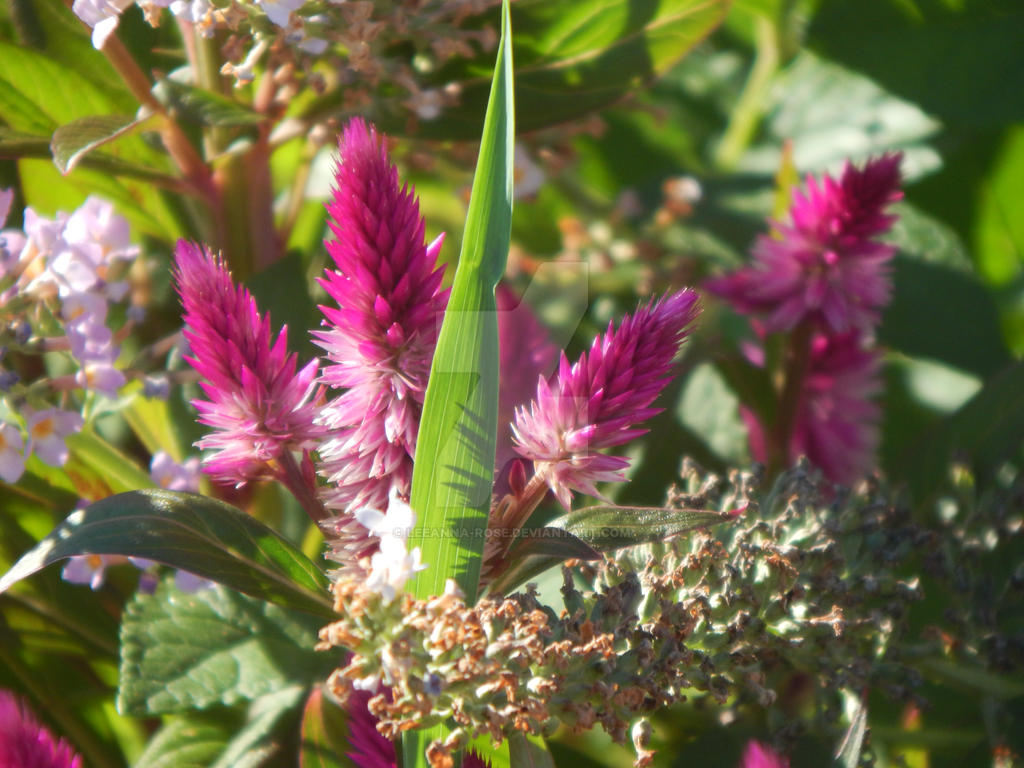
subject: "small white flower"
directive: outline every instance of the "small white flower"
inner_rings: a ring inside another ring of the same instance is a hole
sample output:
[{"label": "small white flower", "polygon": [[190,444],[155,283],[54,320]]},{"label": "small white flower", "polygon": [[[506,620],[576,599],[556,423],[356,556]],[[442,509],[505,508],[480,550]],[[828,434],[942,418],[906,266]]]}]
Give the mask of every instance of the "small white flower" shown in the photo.
[{"label": "small white flower", "polygon": [[383,539],[388,537],[401,539],[404,543],[415,525],[416,515],[413,509],[399,497],[396,489],[392,488],[390,494],[387,515],[375,509],[367,507],[356,509],[353,513],[359,523],[374,535]]},{"label": "small white flower", "polygon": [[102,48],[108,38],[115,30],[118,24],[119,16],[123,10],[132,4],[133,0],[74,0],[72,10],[79,18],[93,29],[92,44],[98,50]]},{"label": "small white flower", "polygon": [[418,546],[409,552],[403,539],[386,535],[381,539],[380,550],[371,556],[371,571],[366,583],[367,588],[381,595],[385,602],[390,602],[403,591],[406,582],[416,573],[425,569],[426,565],[421,562],[421,553]]}]

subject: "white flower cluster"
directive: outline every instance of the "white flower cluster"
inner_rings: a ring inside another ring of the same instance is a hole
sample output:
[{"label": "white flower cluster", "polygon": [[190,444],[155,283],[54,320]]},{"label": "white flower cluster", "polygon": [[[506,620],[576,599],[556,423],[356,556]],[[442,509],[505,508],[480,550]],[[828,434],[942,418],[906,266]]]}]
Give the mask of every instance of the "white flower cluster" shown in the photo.
[{"label": "white flower cluster", "polygon": [[392,489],[386,514],[366,506],[353,511],[357,521],[379,539],[379,550],[370,557],[370,571],[366,584],[369,589],[381,595],[385,602],[390,602],[402,592],[408,579],[427,566],[421,562],[421,552],[417,546],[410,552],[407,548],[407,539],[415,524],[416,515],[413,509]]}]

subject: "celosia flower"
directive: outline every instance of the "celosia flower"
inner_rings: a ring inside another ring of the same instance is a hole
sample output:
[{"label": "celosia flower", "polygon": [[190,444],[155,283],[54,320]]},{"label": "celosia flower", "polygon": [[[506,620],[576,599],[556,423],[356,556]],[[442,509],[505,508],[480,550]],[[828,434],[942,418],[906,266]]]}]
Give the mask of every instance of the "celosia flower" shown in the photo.
[{"label": "celosia flower", "polygon": [[[791,463],[804,454],[834,482],[849,485],[863,476],[871,467],[877,446],[881,408],[874,399],[881,390],[879,353],[863,347],[856,331],[838,336],[817,335],[812,339],[809,365],[803,382],[790,440],[787,462]],[[766,461],[766,437],[763,426],[752,411],[742,407],[741,413],[748,428],[751,450],[755,460]]]},{"label": "celosia flower", "polygon": [[36,411],[25,406],[22,410],[30,441],[30,449],[45,463],[55,467],[63,466],[67,461],[70,452],[65,444],[65,437],[80,430],[84,422],[79,413],[52,408]]},{"label": "celosia flower", "polygon": [[0,690],[0,765],[4,768],[81,768],[82,760],[68,743],[55,737],[37,721],[29,709],[9,692]]},{"label": "celosia flower", "polygon": [[887,263],[895,250],[873,239],[887,231],[896,217],[884,214],[885,206],[901,198],[899,167],[902,155],[896,152],[868,162],[862,170],[847,164],[838,182],[826,174],[820,185],[809,176],[806,193],[796,192],[789,223],[775,223],[778,237],[760,236],[753,249],[754,264],[707,283],[709,290],[733,303],[742,313],[766,315],[765,324],[768,331],[786,331],[807,320],[837,334],[856,328],[870,328],[878,322],[879,310],[888,300],[891,291]]},{"label": "celosia flower", "polygon": [[20,429],[14,424],[0,422],[0,478],[9,483],[16,483],[25,470],[26,457],[24,451],[24,440]]},{"label": "celosia flower", "polygon": [[748,744],[738,768],[789,768],[789,761],[775,752],[769,747],[757,741],[750,741]]},{"label": "celosia flower", "polygon": [[599,450],[628,442],[648,431],[638,425],[661,411],[650,406],[669,379],[671,364],[699,311],[695,292],[687,289],[641,306],[632,317],[627,315],[616,330],[610,323],[607,333],[600,335],[572,367],[563,353],[556,380],[550,383],[540,378],[534,403],[518,410],[513,428],[518,452],[533,461],[536,475],[541,476],[563,505],[568,509],[573,489],[600,498],[596,483],[623,480],[622,470],[629,465],[626,458],[601,454]]},{"label": "celosia flower", "polygon": [[327,208],[334,238],[326,244],[335,266],[320,282],[338,307],[323,307],[326,329],[314,334],[330,362],[320,380],[331,388],[347,390],[323,409],[321,420],[331,436],[320,449],[321,471],[331,489],[325,494],[325,505],[341,514],[326,528],[333,539],[333,557],[343,563],[356,561],[367,538],[348,513],[360,506],[383,509],[393,486],[407,497],[412,474],[412,463],[426,383],[448,293],[441,288],[442,268],[436,267],[440,241],[425,245],[424,225],[413,190],[399,186],[398,175],[374,129],[358,118],[345,127],[339,143],[340,160],[336,172],[336,188]]},{"label": "celosia flower", "polygon": [[499,386],[498,430],[496,444],[496,467],[500,470],[508,460],[516,455],[512,446],[511,424],[515,416],[515,409],[528,403],[535,391],[538,377],[550,375],[557,360],[558,350],[528,304],[518,298],[514,291],[503,283],[499,283],[495,294],[498,320],[500,373]]},{"label": "celosia flower", "polygon": [[223,263],[195,244],[178,241],[175,276],[184,309],[185,334],[192,351],[186,358],[203,378],[200,384],[208,399],[194,401],[202,422],[215,430],[196,445],[214,452],[204,460],[204,470],[218,481],[240,485],[254,479],[277,477],[284,453],[316,447],[323,430],[313,422],[317,411],[310,399],[316,385],[317,365],[315,360],[296,372],[296,355],[287,352],[287,331],[285,327],[273,341],[269,316],[261,318],[254,299],[244,287],[236,286]]}]

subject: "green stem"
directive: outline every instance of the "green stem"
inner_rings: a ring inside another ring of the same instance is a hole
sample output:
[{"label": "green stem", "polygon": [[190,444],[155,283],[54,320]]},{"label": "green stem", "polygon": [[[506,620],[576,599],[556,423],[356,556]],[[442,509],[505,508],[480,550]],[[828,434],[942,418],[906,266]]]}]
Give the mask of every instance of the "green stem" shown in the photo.
[{"label": "green stem", "polygon": [[756,132],[763,114],[768,88],[779,66],[780,56],[778,35],[774,23],[767,16],[759,15],[756,20],[757,48],[753,65],[742,92],[733,109],[726,129],[714,153],[715,164],[721,170],[731,170],[735,167],[751,142]]},{"label": "green stem", "polygon": [[810,362],[813,328],[809,322],[803,322],[791,333],[788,341],[784,366],[784,378],[775,423],[769,438],[768,475],[770,477],[788,467],[793,457],[789,455],[790,444]]}]

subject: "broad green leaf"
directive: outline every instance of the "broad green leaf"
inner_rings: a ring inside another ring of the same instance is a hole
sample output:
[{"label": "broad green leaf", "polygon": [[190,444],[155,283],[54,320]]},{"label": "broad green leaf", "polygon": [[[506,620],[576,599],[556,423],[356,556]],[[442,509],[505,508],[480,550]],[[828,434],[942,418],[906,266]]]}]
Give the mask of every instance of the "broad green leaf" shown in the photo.
[{"label": "broad green leaf", "polygon": [[976,470],[986,475],[994,473],[1005,460],[1021,447],[1021,437],[1024,433],[1024,363],[1018,361],[990,379],[979,392],[955,413],[946,418],[924,435],[892,470],[898,478],[907,482],[914,498],[920,502],[935,496],[947,484],[950,461],[955,458],[966,462]]},{"label": "broad green leaf", "polygon": [[345,754],[350,748],[347,742],[348,727],[346,712],[322,694],[322,685],[313,689],[306,703],[303,715],[299,764],[300,768],[353,768],[353,763]]},{"label": "broad green leaf", "polygon": [[554,760],[543,739],[517,732],[509,737],[510,763],[511,768],[555,768]]},{"label": "broad green leaf", "polygon": [[604,505],[594,505],[572,511],[549,522],[549,526],[565,529],[600,551],[608,551],[624,547],[660,541],[696,529],[735,520],[733,513],[694,509],[677,509],[657,507],[624,507]]},{"label": "broad green leaf", "polygon": [[145,490],[111,496],[74,513],[14,565],[0,580],[0,592],[43,568],[65,558],[85,554],[103,554],[144,557],[207,578],[253,596],[325,617],[334,615],[327,594],[328,579],[310,560],[279,534],[226,503],[200,495],[159,490]]},{"label": "broad green leaf", "polygon": [[217,761],[211,764],[210,768],[259,768],[268,764],[267,760],[278,751],[280,742],[278,734],[292,714],[298,715],[306,690],[305,686],[294,686],[262,697],[250,706],[248,721],[235,735]]},{"label": "broad green leaf", "polygon": [[719,458],[733,466],[745,463],[747,459],[747,431],[739,415],[740,402],[723,377],[711,363],[702,363],[694,368],[687,377],[676,407],[676,416],[683,425],[693,433],[700,436]]},{"label": "broad green leaf", "polygon": [[471,604],[476,595],[492,490],[497,421],[498,357],[495,287],[503,272],[509,247],[512,201],[514,125],[512,67],[507,2],[505,6],[501,38],[458,266],[433,360],[417,442],[411,502],[419,517],[408,546],[420,546],[427,569],[412,581],[412,592],[419,597],[441,594],[446,579],[455,578]]},{"label": "broad green leaf", "polygon": [[879,337],[882,343],[908,355],[931,358],[986,378],[1009,363],[1010,356],[1002,340],[997,309],[991,295],[981,283],[968,273],[905,257],[898,257],[894,260],[892,301],[884,311]]},{"label": "broad green leaf", "polygon": [[[76,161],[80,168],[95,170],[111,176],[121,176],[151,181],[165,186],[180,184],[179,180],[156,169],[135,163],[129,162],[102,152],[90,152],[79,157]],[[0,156],[27,159],[52,159],[53,155],[51,136],[18,131],[0,127]]]},{"label": "broad green leaf", "polygon": [[[531,131],[577,118],[609,105],[649,83],[684,56],[726,17],[729,3],[725,0],[653,0],[641,3],[622,0],[578,0],[554,4],[548,0],[518,0],[512,5],[511,23],[516,32],[512,54],[517,63],[516,123],[522,131]],[[456,58],[427,76],[424,83],[441,88],[453,83],[459,87],[459,105],[446,108],[436,120],[419,120],[415,135],[427,138],[474,140],[488,101],[490,62],[488,54],[469,60]],[[407,132],[409,112],[396,101],[373,116],[376,122],[391,134]],[[323,116],[340,110],[340,96],[332,93],[314,102],[306,114]]]},{"label": "broad green leaf", "polygon": [[830,0],[816,13],[808,33],[810,45],[832,59],[859,70],[893,92],[918,105],[950,125],[980,126],[1024,120],[1024,92],[1017,88],[1007,88],[1007,83],[1020,83],[1024,77],[1024,7],[1014,2],[949,2],[945,0],[916,0],[912,4],[901,0]]},{"label": "broad green leaf", "polygon": [[50,143],[50,147],[56,167],[63,174],[69,174],[81,160],[91,151],[118,138],[138,125],[139,121],[133,116],[105,115],[95,115],[80,118],[61,126],[54,132]]},{"label": "broad green leaf", "polygon": [[764,140],[746,153],[738,165],[743,170],[775,175],[780,166],[782,149],[786,142],[791,142],[793,163],[801,173],[837,170],[846,159],[861,162],[870,156],[897,149],[904,151],[902,171],[905,178],[912,179],[936,170],[941,164],[940,155],[926,142],[940,131],[940,124],[914,104],[900,99],[868,78],[804,51],[778,77],[771,92],[764,124]]},{"label": "broad green leaf", "polygon": [[173,111],[180,120],[206,126],[230,127],[256,125],[265,121],[266,117],[225,96],[169,78],[164,78],[153,87],[152,92],[155,98],[167,109]]},{"label": "broad green leaf", "polygon": [[161,582],[154,594],[138,593],[126,610],[122,622],[118,706],[121,711],[136,715],[171,713],[253,700],[298,684],[308,684],[325,679],[337,660],[313,650],[322,620],[303,614],[298,614],[219,586],[186,594],[174,588],[172,577]]},{"label": "broad green leaf", "polygon": [[233,730],[228,726],[197,715],[186,715],[168,719],[152,738],[143,753],[134,764],[132,768],[206,768],[224,751]]}]

